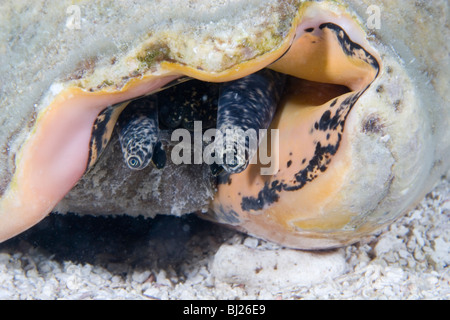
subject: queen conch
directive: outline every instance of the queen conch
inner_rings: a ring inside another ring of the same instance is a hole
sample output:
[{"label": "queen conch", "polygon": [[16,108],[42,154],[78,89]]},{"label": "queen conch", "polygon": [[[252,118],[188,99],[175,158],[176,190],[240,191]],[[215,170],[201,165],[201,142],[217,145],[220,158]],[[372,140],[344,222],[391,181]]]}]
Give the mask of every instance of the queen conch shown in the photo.
[{"label": "queen conch", "polygon": [[[0,119],[2,126],[0,137],[0,241],[4,241],[33,226],[53,211],[85,214],[178,215],[195,212],[201,217],[232,226],[246,233],[293,248],[316,249],[339,247],[357,242],[387,226],[414,206],[450,168],[449,93],[449,50],[448,1],[351,0],[341,1],[266,0],[122,1],[106,2],[98,0],[45,2],[24,0],[0,3]],[[180,164],[175,158],[181,142],[173,137],[182,124],[190,130],[186,140],[200,138],[200,147],[205,147],[206,128],[198,128],[207,121],[214,127],[264,130],[255,147],[244,145],[246,151],[230,163],[211,164],[195,156],[197,145],[185,150],[193,152],[194,162]]]}]

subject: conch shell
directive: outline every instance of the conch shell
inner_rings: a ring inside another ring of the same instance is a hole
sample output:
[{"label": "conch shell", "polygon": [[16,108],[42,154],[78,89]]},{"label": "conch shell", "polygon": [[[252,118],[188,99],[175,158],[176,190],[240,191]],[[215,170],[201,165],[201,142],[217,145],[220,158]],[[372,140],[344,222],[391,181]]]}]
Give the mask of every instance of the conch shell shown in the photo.
[{"label": "conch shell", "polygon": [[[159,213],[179,214],[196,211],[205,218],[231,225],[247,233],[294,248],[319,249],[342,246],[356,242],[388,225],[417,203],[449,169],[450,146],[448,86],[449,82],[448,1],[350,0],[340,1],[267,0],[193,1],[76,1],[63,0],[50,4],[44,1],[7,2],[0,5],[0,98],[2,129],[0,135],[0,242],[10,238],[34,225],[53,210],[108,214],[126,213],[149,216]],[[177,167],[170,161],[162,171],[153,168],[137,173],[127,173],[117,150],[114,126],[128,100],[152,94],[188,77],[210,82],[228,82],[247,76],[265,68],[288,75],[289,80],[269,129],[276,133],[266,135],[277,171],[267,174],[261,162],[251,164],[242,172],[215,177],[204,165]],[[183,179],[197,182],[198,188],[184,186]],[[195,193],[200,194],[195,201],[185,200]],[[163,202],[176,210],[167,210]]]}]

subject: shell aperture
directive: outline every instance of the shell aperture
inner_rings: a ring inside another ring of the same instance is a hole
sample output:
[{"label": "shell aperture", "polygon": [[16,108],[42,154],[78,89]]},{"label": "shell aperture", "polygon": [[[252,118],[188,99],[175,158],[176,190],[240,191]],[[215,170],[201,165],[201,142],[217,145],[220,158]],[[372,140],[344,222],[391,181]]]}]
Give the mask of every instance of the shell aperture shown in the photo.
[{"label": "shell aperture", "polygon": [[174,86],[162,92],[132,102],[122,113],[118,121],[119,135],[124,157],[127,164],[131,169],[140,170],[146,167],[152,158],[155,166],[160,168],[165,161],[165,155],[162,151],[162,143],[158,141],[158,127],[160,122],[163,129],[171,130],[181,128],[194,132],[194,121],[201,121],[203,130],[213,127],[217,129],[214,142],[214,149],[218,153],[219,163],[211,165],[212,174],[216,175],[224,169],[228,173],[237,173],[246,169],[257,150],[263,134],[260,129],[268,129],[283,93],[286,75],[267,69],[263,70],[240,79],[220,84],[205,82],[194,80]]}]

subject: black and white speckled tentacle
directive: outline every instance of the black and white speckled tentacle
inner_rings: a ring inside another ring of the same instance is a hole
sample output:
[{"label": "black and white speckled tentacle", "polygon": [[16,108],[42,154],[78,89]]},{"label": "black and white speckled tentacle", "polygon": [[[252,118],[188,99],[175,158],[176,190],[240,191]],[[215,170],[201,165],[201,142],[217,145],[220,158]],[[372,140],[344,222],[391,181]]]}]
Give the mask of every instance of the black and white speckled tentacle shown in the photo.
[{"label": "black and white speckled tentacle", "polygon": [[267,129],[270,125],[283,92],[285,81],[285,75],[268,69],[264,69],[256,73],[240,79],[222,84],[221,88],[218,107],[217,122],[217,128],[221,134],[215,139],[216,147],[216,153],[219,149],[220,158],[223,159],[223,168],[229,173],[239,173],[246,169],[250,161],[257,152],[258,146],[263,137],[259,135],[261,129]]},{"label": "black and white speckled tentacle", "polygon": [[[159,141],[158,114],[157,102],[155,96],[150,96],[140,100],[131,102],[124,110],[121,114],[117,123],[120,143],[125,161],[130,169],[137,170],[142,170],[148,166],[154,154],[155,147]],[[161,166],[161,160],[158,159],[156,167],[164,166],[164,162]],[[158,150],[158,158],[160,158],[160,150]]]}]

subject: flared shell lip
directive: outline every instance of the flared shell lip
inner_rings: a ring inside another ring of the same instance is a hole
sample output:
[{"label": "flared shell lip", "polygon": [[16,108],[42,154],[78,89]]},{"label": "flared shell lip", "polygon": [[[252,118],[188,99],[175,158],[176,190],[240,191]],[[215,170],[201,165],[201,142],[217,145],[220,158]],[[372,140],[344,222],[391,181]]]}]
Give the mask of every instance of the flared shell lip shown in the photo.
[{"label": "flared shell lip", "polygon": [[[160,82],[161,86],[180,77],[186,76],[205,81],[222,82],[237,79],[266,67],[283,56],[296,38],[302,34],[304,29],[314,24],[308,19],[314,10],[328,10],[329,16],[325,21],[339,24],[343,21],[348,21],[348,28],[359,27],[358,23],[354,21],[353,17],[343,11],[338,13],[335,6],[330,11],[329,3],[309,3],[302,7],[293,20],[290,30],[279,47],[247,61],[242,62],[228,69],[218,72],[210,72],[174,62],[162,61],[156,71],[148,71],[139,76],[128,79],[125,84],[119,86],[115,85],[105,86],[98,90],[83,89],[76,85],[79,81],[73,81],[66,83],[57,83],[52,86],[40,106],[35,124],[29,135],[30,137],[19,151],[16,157],[16,171],[1,201],[0,221],[3,226],[0,231],[0,241],[7,239],[41,220],[73,186],[85,171],[77,169],[77,173],[70,185],[60,189],[57,196],[50,200],[40,203],[33,203],[33,195],[29,194],[21,199],[24,190],[38,190],[46,188],[42,186],[42,181],[35,181],[35,186],[30,188],[31,178],[24,176],[24,172],[32,172],[27,167],[32,164],[30,159],[35,159],[25,152],[27,151],[39,149],[37,140],[30,138],[35,137],[42,128],[42,124],[49,115],[65,105],[65,102],[80,96],[87,97],[87,99],[96,99],[106,95],[113,98],[108,100],[108,104],[114,104],[148,94],[158,89],[157,87],[149,84],[155,81]],[[377,52],[369,45],[364,33],[354,36],[360,44],[370,50],[372,54],[378,58]],[[105,106],[98,106],[91,112],[93,116]],[[25,199],[32,203],[24,204]],[[27,159],[28,163],[23,163]]]}]

